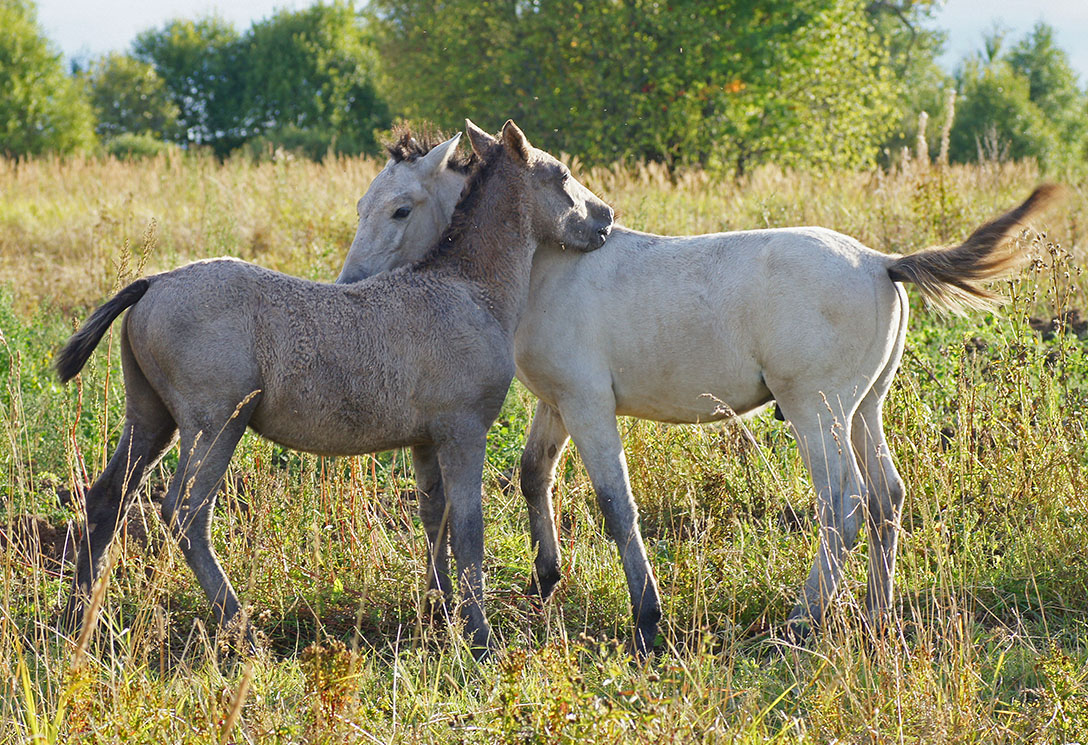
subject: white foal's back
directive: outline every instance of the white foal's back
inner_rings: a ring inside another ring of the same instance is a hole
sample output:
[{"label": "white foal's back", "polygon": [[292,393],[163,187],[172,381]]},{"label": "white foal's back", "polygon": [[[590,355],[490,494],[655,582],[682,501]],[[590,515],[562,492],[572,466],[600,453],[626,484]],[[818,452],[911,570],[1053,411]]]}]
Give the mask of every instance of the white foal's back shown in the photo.
[{"label": "white foal's back", "polygon": [[820,376],[833,389],[838,379],[856,381],[859,368],[870,374],[889,353],[904,305],[885,268],[893,259],[867,248],[850,237],[822,228],[796,228],[735,232],[686,237],[663,237],[617,227],[605,246],[589,255],[539,251],[533,267],[529,306],[515,337],[518,375],[534,393],[550,403],[577,399],[609,377],[617,414],[674,422],[706,421],[723,417],[722,403],[742,415],[773,399],[764,381],[771,376],[784,383],[793,375]]}]

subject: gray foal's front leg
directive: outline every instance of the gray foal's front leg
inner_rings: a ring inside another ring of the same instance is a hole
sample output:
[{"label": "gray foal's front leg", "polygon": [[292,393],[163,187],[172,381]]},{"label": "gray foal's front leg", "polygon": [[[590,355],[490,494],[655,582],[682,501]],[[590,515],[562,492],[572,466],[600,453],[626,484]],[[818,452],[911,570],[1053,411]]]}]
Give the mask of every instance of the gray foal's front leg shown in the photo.
[{"label": "gray foal's front leg", "polygon": [[449,539],[449,517],[446,509],[447,505],[439,465],[434,446],[430,445],[419,445],[412,448],[412,454],[420,514],[427,536],[429,556],[428,578],[428,589],[441,592],[443,601],[448,600],[452,590],[448,567]]},{"label": "gray foal's front leg", "polygon": [[437,457],[448,507],[449,534],[457,569],[462,598],[460,612],[465,621],[474,657],[479,659],[487,654],[491,646],[490,630],[483,607],[485,584],[483,567],[484,549],[484,532],[482,508],[482,475],[486,445],[486,430],[480,432],[458,433],[437,448]]},{"label": "gray foal's front leg", "polygon": [[541,400],[537,406],[521,460],[521,488],[528,507],[531,540],[536,552],[533,577],[528,594],[539,596],[542,601],[548,599],[561,579],[559,547],[552,496],[556,465],[569,437],[558,410]]}]

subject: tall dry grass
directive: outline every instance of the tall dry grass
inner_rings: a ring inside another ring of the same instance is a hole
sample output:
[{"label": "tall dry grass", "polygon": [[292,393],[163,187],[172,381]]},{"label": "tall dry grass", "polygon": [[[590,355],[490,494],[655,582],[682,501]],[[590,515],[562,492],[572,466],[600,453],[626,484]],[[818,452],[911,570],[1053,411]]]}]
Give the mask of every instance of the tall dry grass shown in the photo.
[{"label": "tall dry grass", "polygon": [[[523,596],[533,560],[520,495],[508,486],[534,403],[516,384],[490,439],[486,481],[488,609],[504,649],[490,663],[474,664],[457,631],[421,617],[426,559],[405,455],[333,459],[296,454],[247,435],[229,472],[214,535],[225,565],[267,640],[267,651],[246,663],[221,652],[204,598],[158,518],[155,497],[177,460],[169,456],[133,512],[114,550],[97,636],[80,652],[55,632],[55,617],[72,571],[65,529],[78,519],[78,501],[60,502],[96,475],[117,437],[124,410],[116,341],[105,341],[75,387],[58,387],[47,365],[74,321],[131,275],[225,253],[316,279],[334,279],[354,228],[353,205],[381,164],[364,160],[263,163],[166,157],[142,162],[47,160],[0,164],[0,534],[0,682],[0,742],[960,742],[1069,742],[1088,737],[1088,568],[1084,548],[1088,509],[1088,332],[1078,319],[1088,307],[1084,267],[1086,181],[1072,184],[1070,198],[1030,240],[1038,261],[1002,289],[1014,299],[999,315],[947,320],[916,306],[903,367],[886,407],[887,431],[908,489],[892,634],[875,636],[860,623],[866,548],[858,547],[827,628],[803,649],[775,646],[767,633],[785,618],[816,547],[810,482],[786,427],[766,414],[739,426],[679,427],[628,419],[621,424],[645,536],[667,605],[662,651],[649,666],[633,665],[623,650],[630,620],[621,568],[601,523],[587,475],[572,448],[560,460],[557,493],[565,578],[556,600],[538,613]],[[880,250],[903,252],[964,237],[979,222],[1020,201],[1040,178],[1029,163],[950,168],[908,160],[891,173],[793,173],[765,167],[738,183],[648,166],[589,170],[581,175],[632,227],[674,234],[801,224],[833,226]]]}]

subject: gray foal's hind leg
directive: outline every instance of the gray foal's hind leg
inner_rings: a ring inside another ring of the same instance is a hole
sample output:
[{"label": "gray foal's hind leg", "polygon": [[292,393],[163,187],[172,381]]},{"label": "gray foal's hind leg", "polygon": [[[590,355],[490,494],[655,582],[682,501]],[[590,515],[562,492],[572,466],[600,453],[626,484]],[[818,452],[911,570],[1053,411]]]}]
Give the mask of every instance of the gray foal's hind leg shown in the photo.
[{"label": "gray foal's hind leg", "polygon": [[558,410],[541,400],[537,406],[521,460],[521,488],[528,507],[531,541],[536,552],[533,577],[528,594],[539,596],[541,600],[548,600],[561,578],[559,547],[552,496],[556,465],[569,437]]},{"label": "gray foal's hind leg", "polygon": [[624,453],[616,422],[614,400],[605,406],[591,406],[582,401],[563,405],[561,412],[593,484],[608,532],[618,548],[627,580],[635,626],[634,646],[637,656],[644,657],[651,653],[658,633],[661,611],[659,593],[638,526],[638,510],[631,492]]},{"label": "gray foal's hind leg", "polygon": [[71,593],[62,618],[63,627],[69,632],[75,631],[83,621],[82,616],[94,582],[101,568],[103,557],[111,543],[121,519],[139,488],[143,485],[148,472],[173,442],[174,429],[172,420],[155,431],[149,431],[130,420],[126,424],[117,447],[107,466],[86,495],[87,529],[79,548]]},{"label": "gray foal's hind leg", "polygon": [[219,562],[211,543],[210,524],[217,492],[235,449],[245,430],[251,409],[234,419],[218,418],[227,422],[221,427],[198,430],[186,427],[181,434],[179,464],[162,507],[163,519],[178,542],[187,562],[205,593],[221,629],[231,622],[241,609],[238,598]]},{"label": "gray foal's hind leg", "polygon": [[71,593],[61,620],[63,627],[70,633],[80,626],[85,606],[105,553],[112,541],[117,528],[131,501],[144,482],[150,470],[170,447],[176,434],[176,426],[168,410],[148,382],[132,356],[126,337],[122,335],[121,347],[122,361],[126,386],[126,421],[122,435],[111,459],[86,495],[87,528],[79,548]]},{"label": "gray foal's hind leg", "polygon": [[481,432],[457,432],[437,448],[437,456],[441,471],[441,477],[448,506],[450,540],[456,562],[462,598],[460,612],[465,621],[473,653],[478,659],[487,654],[491,646],[490,630],[483,607],[485,584],[483,568],[484,550],[484,532],[482,506],[482,475],[486,446],[486,430]]},{"label": "gray foal's hind leg", "polygon": [[434,446],[430,445],[419,445],[412,448],[413,468],[415,475],[420,515],[427,535],[429,558],[428,589],[441,592],[443,600],[448,600],[452,590],[448,567],[449,531],[449,522],[440,470]]}]

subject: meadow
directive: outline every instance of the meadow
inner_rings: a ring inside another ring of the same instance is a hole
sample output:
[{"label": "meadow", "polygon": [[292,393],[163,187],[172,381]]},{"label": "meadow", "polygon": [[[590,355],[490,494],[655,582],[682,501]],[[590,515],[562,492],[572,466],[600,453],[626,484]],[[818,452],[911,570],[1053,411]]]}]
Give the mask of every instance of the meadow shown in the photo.
[{"label": "meadow", "polygon": [[[77,382],[61,387],[50,369],[53,354],[88,312],[131,278],[199,258],[228,254],[322,282],[335,279],[355,228],[354,204],[383,164],[364,158],[225,160],[173,153],[142,161],[71,158],[0,162],[0,673],[0,742],[253,743],[335,742],[638,743],[1061,743],[1088,739],[1088,279],[1082,272],[1088,243],[1088,176],[1072,176],[1066,201],[1028,234],[1033,263],[997,288],[1011,300],[997,313],[948,318],[926,309],[912,291],[912,320],[902,367],[885,407],[886,432],[907,488],[892,631],[875,635],[862,624],[865,545],[852,553],[845,587],[823,631],[799,649],[774,642],[772,631],[786,619],[816,547],[811,486],[791,434],[769,411],[742,423],[698,427],[620,420],[644,535],[666,604],[660,651],[647,665],[627,656],[630,615],[622,571],[575,448],[563,454],[556,487],[565,578],[554,600],[538,610],[524,595],[533,565],[526,513],[516,485],[518,460],[535,400],[516,382],[490,437],[485,479],[487,606],[502,651],[477,665],[456,628],[424,620],[426,553],[405,453],[335,459],[299,454],[247,434],[228,473],[214,526],[217,549],[264,639],[259,655],[242,659],[221,649],[204,596],[158,518],[157,503],[177,453],[160,465],[115,544],[96,637],[79,646],[57,635],[55,622],[71,576],[79,493],[100,471],[120,433],[124,396],[116,333],[108,335]],[[633,228],[672,234],[811,224],[838,229],[883,252],[907,252],[964,238],[976,225],[1021,201],[1042,177],[1031,162],[942,167],[907,161],[889,171],[808,173],[762,168],[735,182],[696,171],[671,174],[653,165],[586,169],[571,166]]]}]

